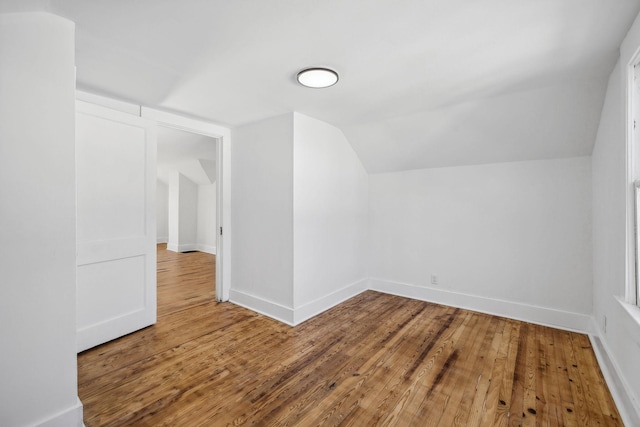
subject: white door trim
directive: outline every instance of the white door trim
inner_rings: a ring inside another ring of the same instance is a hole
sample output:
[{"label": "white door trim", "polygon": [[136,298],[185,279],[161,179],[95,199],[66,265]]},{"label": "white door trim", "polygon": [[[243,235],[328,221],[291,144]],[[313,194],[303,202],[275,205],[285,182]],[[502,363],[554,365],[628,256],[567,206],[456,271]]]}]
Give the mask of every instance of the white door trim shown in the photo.
[{"label": "white door trim", "polygon": [[[153,120],[159,125],[215,138],[218,140],[217,149],[217,203],[219,228],[217,233],[218,237],[216,261],[216,297],[218,301],[228,301],[231,287],[231,256],[230,245],[232,232],[231,223],[231,151],[230,147],[231,139],[231,133],[230,129],[219,125],[201,120],[189,118],[175,114],[145,107],[141,107],[140,112],[141,117]],[[220,227],[224,232],[220,236]]]}]

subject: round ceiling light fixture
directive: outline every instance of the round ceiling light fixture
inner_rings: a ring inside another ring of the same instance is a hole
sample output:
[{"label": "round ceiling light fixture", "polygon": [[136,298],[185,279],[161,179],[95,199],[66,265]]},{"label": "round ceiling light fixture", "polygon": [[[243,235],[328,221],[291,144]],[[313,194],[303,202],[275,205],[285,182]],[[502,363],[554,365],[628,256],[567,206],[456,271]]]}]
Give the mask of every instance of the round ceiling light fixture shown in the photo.
[{"label": "round ceiling light fixture", "polygon": [[303,86],[311,88],[326,88],[335,85],[339,79],[338,73],[335,71],[327,68],[317,67],[302,69],[297,75],[297,81]]}]

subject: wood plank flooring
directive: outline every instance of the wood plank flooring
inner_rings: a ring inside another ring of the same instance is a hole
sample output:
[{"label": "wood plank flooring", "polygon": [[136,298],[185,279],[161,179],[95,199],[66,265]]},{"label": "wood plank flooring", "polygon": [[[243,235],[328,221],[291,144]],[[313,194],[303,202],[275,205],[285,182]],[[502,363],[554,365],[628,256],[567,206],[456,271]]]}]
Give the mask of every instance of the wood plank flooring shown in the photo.
[{"label": "wood plank flooring", "polygon": [[618,426],[623,425],[598,367],[587,336],[430,303],[368,291],[294,328],[229,303],[208,302],[176,310],[166,310],[156,325],[79,354],[79,394],[83,403],[86,426],[305,426],[328,425],[357,426]]},{"label": "wood plank flooring", "polygon": [[215,255],[201,252],[178,253],[166,250],[166,243],[157,245],[157,302],[158,317],[203,303],[215,301]]}]

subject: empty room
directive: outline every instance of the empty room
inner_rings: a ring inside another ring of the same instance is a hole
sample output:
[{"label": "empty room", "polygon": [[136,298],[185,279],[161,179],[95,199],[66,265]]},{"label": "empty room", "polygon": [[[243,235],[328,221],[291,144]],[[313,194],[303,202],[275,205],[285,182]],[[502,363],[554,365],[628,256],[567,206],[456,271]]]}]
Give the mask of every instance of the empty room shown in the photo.
[{"label": "empty room", "polygon": [[352,426],[640,426],[640,281],[639,266],[640,138],[640,0],[408,1],[220,0],[1,0],[0,5],[0,254],[0,426]]}]

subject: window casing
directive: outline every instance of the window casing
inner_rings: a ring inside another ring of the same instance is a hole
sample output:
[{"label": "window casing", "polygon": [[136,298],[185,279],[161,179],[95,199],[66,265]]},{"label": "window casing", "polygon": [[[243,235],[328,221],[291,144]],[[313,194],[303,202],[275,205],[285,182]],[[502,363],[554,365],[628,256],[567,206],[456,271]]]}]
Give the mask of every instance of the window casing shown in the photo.
[{"label": "window casing", "polygon": [[640,195],[640,58],[636,57],[629,67],[628,80],[627,137],[627,177],[629,202],[627,208],[627,214],[628,220],[627,225],[628,233],[627,283],[626,302],[638,306],[640,302]]}]

